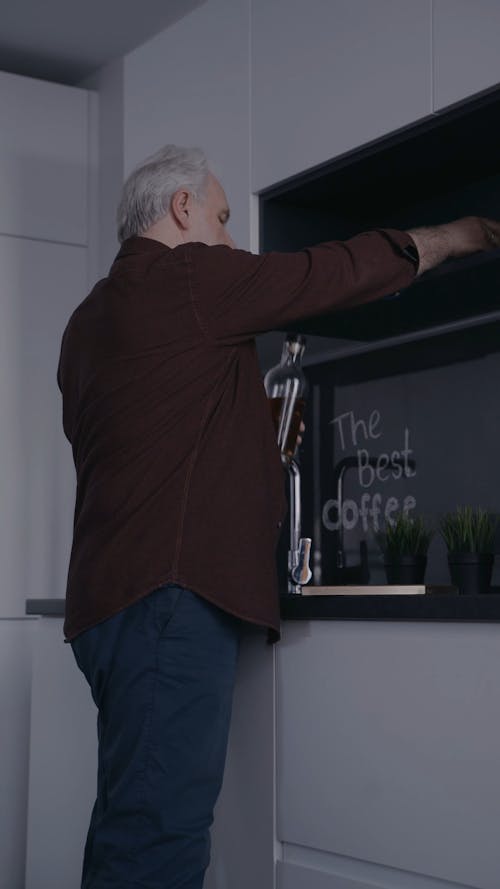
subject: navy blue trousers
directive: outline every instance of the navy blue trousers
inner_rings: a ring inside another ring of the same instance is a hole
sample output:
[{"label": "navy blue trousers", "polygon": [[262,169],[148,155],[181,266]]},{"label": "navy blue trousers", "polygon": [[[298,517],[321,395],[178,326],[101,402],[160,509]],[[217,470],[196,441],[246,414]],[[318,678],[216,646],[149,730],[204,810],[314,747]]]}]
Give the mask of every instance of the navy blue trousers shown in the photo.
[{"label": "navy blue trousers", "polygon": [[174,585],[166,585],[109,619],[79,635],[71,644],[78,664],[89,682],[98,711],[98,774],[97,793],[84,854],[82,889],[201,889],[210,854],[209,830],[223,775],[238,649],[242,623],[189,591]]}]

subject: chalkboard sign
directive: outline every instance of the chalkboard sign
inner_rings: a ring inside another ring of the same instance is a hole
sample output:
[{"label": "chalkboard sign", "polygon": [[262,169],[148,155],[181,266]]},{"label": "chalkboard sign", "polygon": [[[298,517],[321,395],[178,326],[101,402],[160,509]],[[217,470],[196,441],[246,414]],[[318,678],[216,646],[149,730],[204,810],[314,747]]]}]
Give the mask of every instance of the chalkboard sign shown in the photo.
[{"label": "chalkboard sign", "polygon": [[[492,513],[500,513],[500,325],[494,324],[305,369],[311,388],[305,419],[307,427],[301,457],[303,512],[303,534],[313,537],[313,583],[385,582],[382,559],[374,534],[401,511],[425,518],[436,528],[441,514],[460,505],[481,506]],[[431,544],[426,581],[433,584],[449,584],[445,545],[437,533]],[[498,565],[492,581],[495,585],[500,577]]]}]

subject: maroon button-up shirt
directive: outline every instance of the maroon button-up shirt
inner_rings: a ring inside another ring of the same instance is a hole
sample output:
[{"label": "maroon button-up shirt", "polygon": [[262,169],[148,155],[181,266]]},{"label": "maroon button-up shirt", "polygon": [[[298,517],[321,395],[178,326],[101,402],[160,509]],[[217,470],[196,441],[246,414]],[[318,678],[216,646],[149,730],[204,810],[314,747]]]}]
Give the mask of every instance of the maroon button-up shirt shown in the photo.
[{"label": "maroon button-up shirt", "polygon": [[408,286],[416,270],[402,250],[413,243],[408,235],[388,230],[358,235],[347,242],[330,242],[297,253],[256,255],[226,247],[190,243],[171,249],[156,241],[138,237],[125,241],[106,279],[100,281],[72,315],[63,336],[57,380],[63,395],[63,425],[72,447],[77,477],[74,533],[67,587],[65,634],[69,640],[169,581],[184,585],[231,614],[279,632],[279,604],[274,551],[285,509],[284,477],[256,354],[254,335],[310,317],[363,303]]}]

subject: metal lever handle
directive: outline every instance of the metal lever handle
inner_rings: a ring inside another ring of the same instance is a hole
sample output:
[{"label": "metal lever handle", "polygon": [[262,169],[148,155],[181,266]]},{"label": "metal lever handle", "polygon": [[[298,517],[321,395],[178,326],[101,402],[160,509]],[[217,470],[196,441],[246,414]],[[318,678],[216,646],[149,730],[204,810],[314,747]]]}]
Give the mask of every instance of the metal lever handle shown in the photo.
[{"label": "metal lever handle", "polygon": [[311,545],[311,538],[301,538],[299,541],[299,546],[297,558],[297,564],[292,568],[291,575],[293,582],[299,584],[306,584],[310,581],[312,574],[309,564]]}]

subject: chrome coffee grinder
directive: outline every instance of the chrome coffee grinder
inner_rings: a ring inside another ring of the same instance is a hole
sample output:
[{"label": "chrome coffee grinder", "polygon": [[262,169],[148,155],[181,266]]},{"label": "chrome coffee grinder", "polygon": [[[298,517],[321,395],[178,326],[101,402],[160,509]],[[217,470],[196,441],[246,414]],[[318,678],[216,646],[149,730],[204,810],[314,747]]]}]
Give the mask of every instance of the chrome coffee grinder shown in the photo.
[{"label": "chrome coffee grinder", "polygon": [[312,576],[309,565],[311,545],[311,538],[301,538],[301,490],[300,469],[295,457],[298,437],[303,416],[307,391],[307,383],[302,367],[302,359],[305,347],[305,337],[299,334],[291,333],[286,335],[280,363],[269,370],[264,379],[265,389],[270,402],[272,415],[276,430],[282,464],[289,477],[290,509],[290,529],[288,559],[288,593],[296,595],[302,593],[302,586],[308,583]]}]

